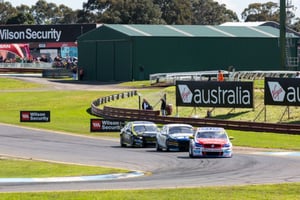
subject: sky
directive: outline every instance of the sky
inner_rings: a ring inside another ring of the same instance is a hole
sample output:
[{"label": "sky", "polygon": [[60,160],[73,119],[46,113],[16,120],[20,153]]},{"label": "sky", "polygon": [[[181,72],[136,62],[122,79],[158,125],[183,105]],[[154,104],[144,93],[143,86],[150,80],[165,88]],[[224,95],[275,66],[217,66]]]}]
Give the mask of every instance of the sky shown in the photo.
[{"label": "sky", "polygon": [[[271,1],[280,4],[280,0],[213,0],[218,2],[221,4],[225,4],[227,9],[233,10],[233,11],[237,13],[237,14],[241,21],[241,14],[245,8],[247,8],[249,4],[254,3],[265,3]],[[68,1],[60,0],[46,0],[46,2],[51,3],[49,2],[54,3],[58,5],[63,4],[73,9],[73,10],[78,9],[82,9],[82,6],[83,2],[87,2],[87,0],[66,0]],[[36,0],[3,0],[10,2],[14,7],[22,4],[29,5],[29,6],[33,5],[38,1]],[[293,12],[297,15],[295,16],[300,18],[300,0],[288,0],[291,1],[294,6],[298,5],[298,8],[294,11]]]}]

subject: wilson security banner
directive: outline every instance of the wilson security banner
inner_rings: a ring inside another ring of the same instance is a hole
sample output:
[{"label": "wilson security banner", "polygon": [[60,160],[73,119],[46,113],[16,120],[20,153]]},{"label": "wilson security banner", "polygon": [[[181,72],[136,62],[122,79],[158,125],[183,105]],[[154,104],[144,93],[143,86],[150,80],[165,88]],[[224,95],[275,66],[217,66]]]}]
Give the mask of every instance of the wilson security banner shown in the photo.
[{"label": "wilson security banner", "polygon": [[274,105],[293,106],[300,106],[300,79],[298,78],[267,78],[266,76],[265,81],[265,85],[264,104],[267,105]]},{"label": "wilson security banner", "polygon": [[124,127],[125,123],[124,121],[108,119],[91,119],[90,122],[90,132],[115,132],[119,131]]},{"label": "wilson security banner", "polygon": [[20,111],[20,122],[50,122],[50,111]]},{"label": "wilson security banner", "polygon": [[224,82],[210,81],[176,81],[176,106],[204,107],[221,107],[244,108],[253,108],[254,105],[253,100],[253,82],[234,82],[228,81]]},{"label": "wilson security banner", "polygon": [[72,42],[76,41],[78,37],[84,33],[96,28],[96,24],[68,24],[66,25],[12,25],[8,26],[6,25],[0,26],[0,37],[1,43],[19,43],[40,42]]}]

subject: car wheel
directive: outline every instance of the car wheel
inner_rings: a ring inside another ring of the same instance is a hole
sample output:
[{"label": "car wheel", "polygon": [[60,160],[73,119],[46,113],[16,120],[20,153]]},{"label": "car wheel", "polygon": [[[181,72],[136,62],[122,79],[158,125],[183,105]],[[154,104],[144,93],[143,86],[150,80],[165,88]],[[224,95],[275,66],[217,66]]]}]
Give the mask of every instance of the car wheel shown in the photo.
[{"label": "car wheel", "polygon": [[169,152],[170,150],[167,144],[166,146],[166,151]]},{"label": "car wheel", "polygon": [[121,147],[125,147],[126,146],[123,141],[123,139],[124,138],[120,137],[120,145]]},{"label": "car wheel", "polygon": [[189,156],[190,158],[194,158],[193,150],[192,146],[189,146]]},{"label": "car wheel", "polygon": [[159,144],[158,143],[157,141],[156,144],[156,151],[161,151],[162,150]]},{"label": "car wheel", "polygon": [[132,136],[130,139],[130,147],[134,147],[134,138]]}]

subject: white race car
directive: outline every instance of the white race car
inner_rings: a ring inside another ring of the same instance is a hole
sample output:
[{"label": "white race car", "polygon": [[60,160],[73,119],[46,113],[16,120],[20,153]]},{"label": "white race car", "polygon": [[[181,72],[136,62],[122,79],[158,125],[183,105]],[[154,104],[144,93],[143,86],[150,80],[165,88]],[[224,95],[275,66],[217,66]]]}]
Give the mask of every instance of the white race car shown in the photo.
[{"label": "white race car", "polygon": [[159,131],[157,135],[156,148],[157,151],[161,151],[164,149],[167,151],[171,150],[180,151],[188,151],[190,137],[194,134],[192,125],[186,124],[167,124],[162,127],[160,133]]},{"label": "white race car", "polygon": [[214,127],[202,127],[197,129],[192,137],[190,137],[189,150],[189,155],[191,158],[196,157],[232,157],[232,155],[233,151],[232,150],[233,148],[232,144],[230,140],[234,138],[229,138],[224,128]]}]

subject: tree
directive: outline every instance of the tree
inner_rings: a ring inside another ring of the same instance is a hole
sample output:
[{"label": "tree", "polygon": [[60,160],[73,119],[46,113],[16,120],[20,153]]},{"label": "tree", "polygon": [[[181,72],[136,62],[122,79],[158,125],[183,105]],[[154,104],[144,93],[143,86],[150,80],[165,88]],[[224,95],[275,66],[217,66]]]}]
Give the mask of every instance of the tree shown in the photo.
[{"label": "tree", "polygon": [[296,18],[295,22],[291,25],[291,28],[298,32],[300,32],[300,18]]},{"label": "tree", "polygon": [[0,24],[6,24],[8,19],[12,17],[17,15],[17,9],[12,6],[11,3],[7,2],[3,2],[5,3],[0,3]]},{"label": "tree", "polygon": [[33,17],[34,17],[36,24],[55,24],[59,22],[63,17],[63,13],[62,13],[55,3],[48,3],[44,0],[38,0],[35,5],[33,5],[31,9]]},{"label": "tree", "polygon": [[83,6],[86,13],[94,13],[96,17],[96,22],[107,23],[132,24],[155,24],[162,23],[161,17],[161,13],[159,8],[157,5],[153,4],[152,0],[90,0]]},{"label": "tree", "polygon": [[46,20],[50,18],[47,16],[47,12],[48,6],[47,2],[43,0],[38,0],[40,1],[37,1],[35,5],[32,6],[32,13],[34,17],[36,24],[47,24],[50,23]]},{"label": "tree", "polygon": [[267,3],[260,4],[262,3],[257,3],[249,4],[247,9],[246,7],[242,13],[242,18],[245,19],[245,22],[254,21],[274,21],[279,22],[279,18],[280,10],[278,4],[273,2],[267,2]]},{"label": "tree", "polygon": [[212,1],[214,0],[201,1],[203,0],[194,0],[192,5],[193,7],[193,19],[192,23],[194,24],[209,25],[218,25],[225,22],[232,21],[239,21],[237,15],[232,11],[225,8],[227,7],[223,4],[221,5],[217,2]]},{"label": "tree", "polygon": [[60,16],[57,22],[59,24],[72,24],[77,23],[78,19],[77,15],[77,11],[74,11],[70,8],[64,5],[59,5],[57,9],[57,14],[58,12]]},{"label": "tree", "polygon": [[6,24],[35,24],[35,22],[34,18],[31,13],[31,8],[29,6],[21,4],[21,5],[16,7],[17,12],[16,15],[15,15],[11,17],[7,20]]},{"label": "tree", "polygon": [[84,10],[79,10],[75,11],[76,13],[77,19],[77,23],[95,23],[97,22],[97,18],[96,14],[93,13],[88,10],[82,9]]},{"label": "tree", "polygon": [[153,0],[154,4],[158,5],[162,13],[162,19],[168,24],[191,24],[192,22],[192,17],[193,15],[192,10],[191,1],[181,0]]},{"label": "tree", "polygon": [[17,15],[12,17],[7,20],[6,24],[25,24],[30,25],[35,24],[35,22],[33,16],[29,13],[27,13],[19,12]]}]

